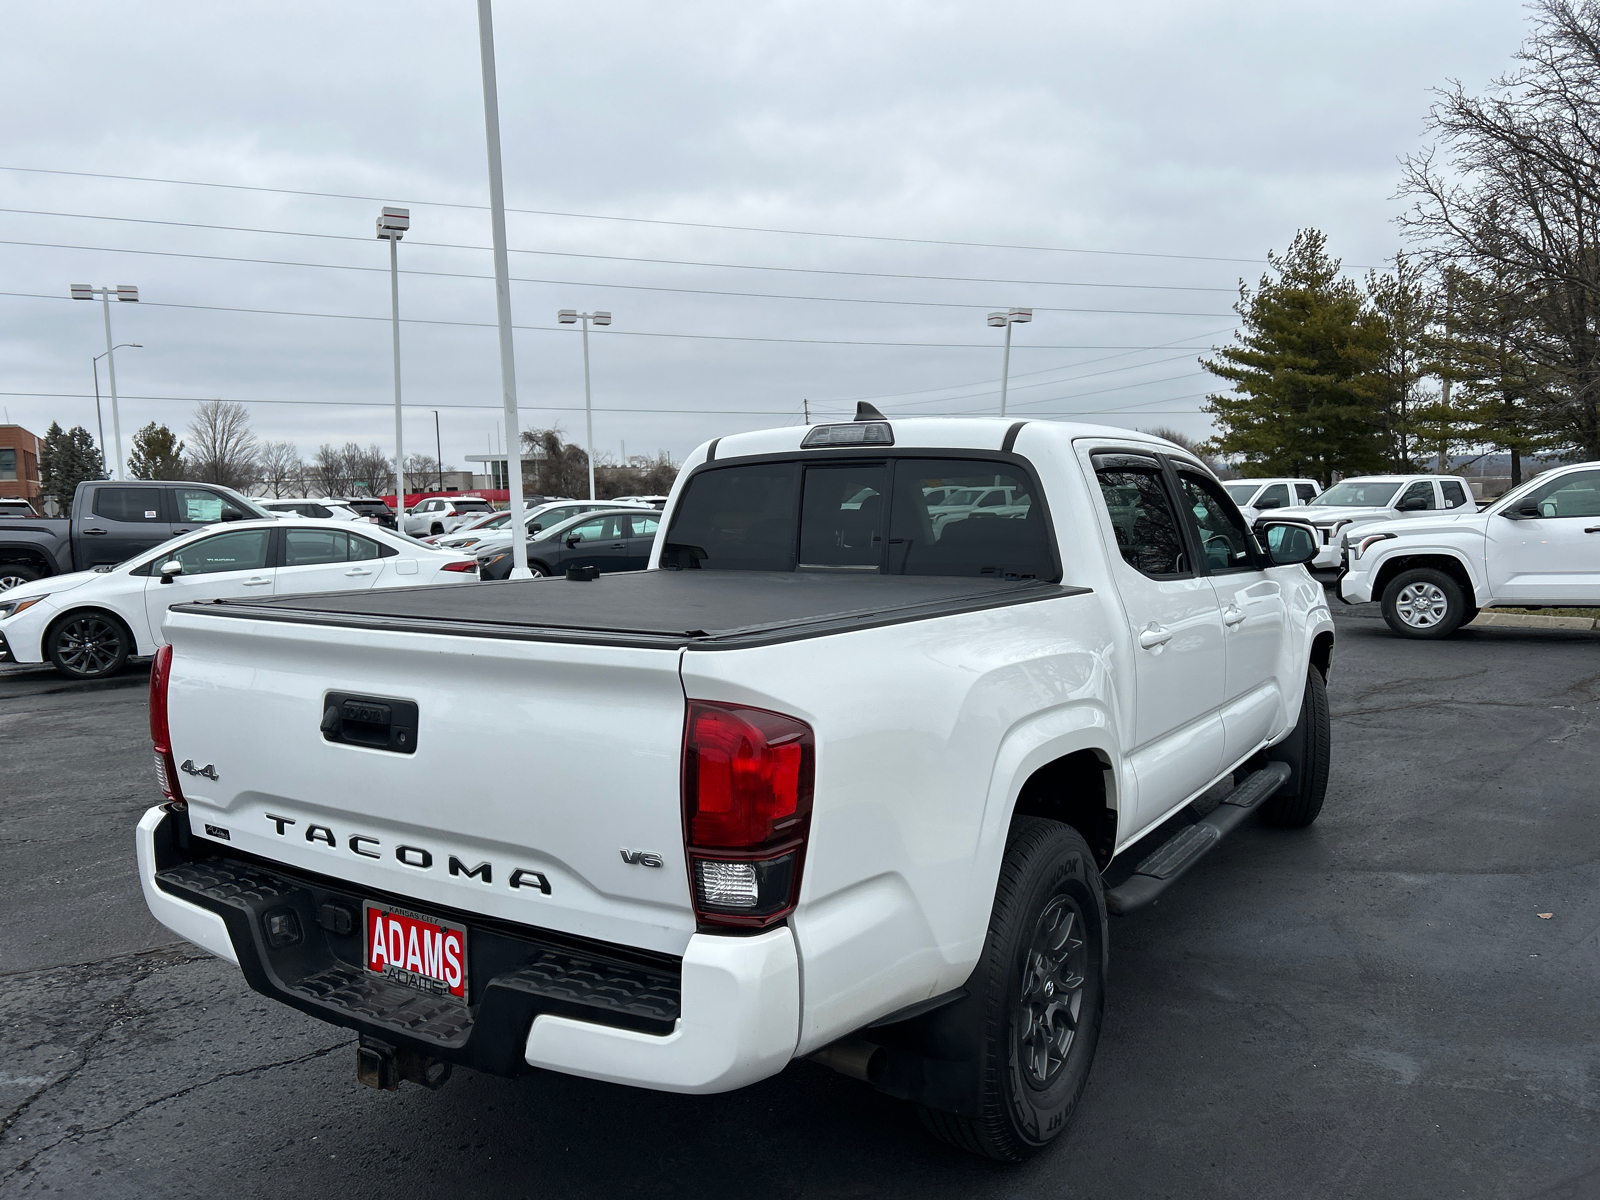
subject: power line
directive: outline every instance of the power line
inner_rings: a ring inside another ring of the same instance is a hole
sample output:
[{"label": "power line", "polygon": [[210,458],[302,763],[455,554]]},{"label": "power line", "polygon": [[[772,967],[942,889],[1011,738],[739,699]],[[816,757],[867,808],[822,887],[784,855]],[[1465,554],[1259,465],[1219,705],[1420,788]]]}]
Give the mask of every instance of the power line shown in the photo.
[{"label": "power line", "polygon": [[[918,275],[886,270],[835,270],[828,267],[800,267],[766,266],[757,262],[708,262],[697,259],[641,258],[627,254],[592,254],[566,250],[519,250],[510,247],[509,254],[538,254],[547,258],[578,258],[604,262],[647,262],[653,266],[682,267],[708,267],[715,270],[771,270],[798,275],[840,275],[857,278],[896,278],[921,283],[993,283],[1004,286],[1033,286],[1037,288],[1117,288],[1124,291],[1201,291],[1234,294],[1236,288],[1203,288],[1172,283],[1085,283],[1074,280],[1019,280],[1015,278],[989,278],[978,275]],[[204,229],[223,234],[271,234],[280,237],[311,237],[333,242],[357,242],[371,246],[371,238],[345,234],[313,234],[294,229],[256,229],[250,226],[215,226],[198,221],[164,221],[136,216],[103,216],[97,213],[58,213],[40,208],[0,208],[0,213],[15,213],[24,216],[54,216],[81,221],[115,221],[142,226],[170,226],[176,229]],[[416,240],[405,245],[426,246],[432,250],[490,250],[490,246],[477,246],[462,242],[423,242]],[[281,266],[335,266],[339,264],[287,262]],[[531,283],[565,283],[569,280],[524,280]],[[20,242],[15,245],[57,245],[50,242]],[[241,259],[247,262],[278,262],[278,259]],[[784,296],[780,299],[815,299],[807,296]],[[463,278],[494,278],[489,275],[467,275]],[[414,274],[443,274],[447,272],[414,272]],[[99,246],[82,246],[87,250],[99,250]],[[371,267],[351,267],[355,270],[371,270]]]},{"label": "power line", "polygon": [[[519,208],[507,208],[507,212],[538,216],[689,228],[909,244],[1105,256],[1262,265],[1266,259],[1151,252],[1088,249],[1056,246],[1000,243],[793,229]],[[401,202],[392,196],[384,197],[248,185],[0,165],[0,169],[16,172],[234,190],[296,196],[486,211],[487,205],[413,199]]]},{"label": "power line", "polygon": [[[603,332],[606,337],[660,338],[735,342],[938,349],[970,349],[992,351],[995,347],[989,343],[921,342],[769,337],[632,330],[620,330],[613,326]],[[391,317],[356,314],[311,312],[140,300],[144,308],[163,307],[175,309],[314,318],[389,322]],[[1106,350],[1141,351],[1176,347],[1167,346],[1079,345],[1045,345],[1029,343],[1028,349],[1065,351],[1086,350]],[[494,322],[488,322],[402,317],[400,322],[467,328],[495,328]],[[0,296],[68,302],[70,297],[43,294],[0,291]],[[513,325],[514,330],[567,334],[572,330],[559,326]],[[1209,346],[1193,346],[1182,349],[1209,350]]]}]

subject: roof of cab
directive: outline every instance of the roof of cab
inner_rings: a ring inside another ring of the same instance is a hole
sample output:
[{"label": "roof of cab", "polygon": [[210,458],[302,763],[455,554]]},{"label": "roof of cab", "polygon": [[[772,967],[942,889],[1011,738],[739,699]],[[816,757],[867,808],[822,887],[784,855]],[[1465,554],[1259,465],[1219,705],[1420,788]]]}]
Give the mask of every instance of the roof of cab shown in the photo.
[{"label": "roof of cab", "polygon": [[[1009,430],[1018,426],[1025,427],[1018,436],[1031,440],[1041,434],[1064,443],[1082,437],[1102,438],[1120,443],[1134,442],[1183,450],[1151,434],[1122,428],[1085,423],[998,417],[958,417],[886,418],[893,431],[895,449],[1001,449]],[[779,427],[728,435],[716,440],[716,459],[785,453],[799,450],[808,431],[818,425],[852,423],[848,420]],[[703,460],[710,443],[704,444],[691,457],[691,461]],[[818,447],[815,451],[822,454],[833,447]]]}]

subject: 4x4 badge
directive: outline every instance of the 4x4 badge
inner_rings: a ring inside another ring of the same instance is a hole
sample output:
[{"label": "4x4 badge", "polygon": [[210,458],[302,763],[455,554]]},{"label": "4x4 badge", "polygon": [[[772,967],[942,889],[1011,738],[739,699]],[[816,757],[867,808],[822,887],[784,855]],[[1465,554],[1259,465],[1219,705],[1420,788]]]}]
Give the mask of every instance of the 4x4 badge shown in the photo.
[{"label": "4x4 badge", "polygon": [[191,759],[186,759],[180,766],[180,770],[192,776],[204,777],[216,782],[219,778],[213,764],[208,764],[202,768],[197,768]]}]

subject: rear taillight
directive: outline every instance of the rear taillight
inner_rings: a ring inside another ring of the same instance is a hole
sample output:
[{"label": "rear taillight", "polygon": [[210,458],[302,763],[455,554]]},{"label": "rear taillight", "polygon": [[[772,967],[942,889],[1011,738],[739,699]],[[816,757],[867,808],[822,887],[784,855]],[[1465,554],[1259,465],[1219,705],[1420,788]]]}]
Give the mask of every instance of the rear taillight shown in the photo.
[{"label": "rear taillight", "polygon": [[476,559],[468,559],[445,564],[440,570],[451,572],[459,572],[463,573],[476,571],[479,565]]},{"label": "rear taillight", "polygon": [[797,901],[812,806],[815,742],[811,727],[800,720],[762,709],[691,700],[686,724],[683,778],[685,837],[696,916],[702,924],[756,928],[773,924],[793,910]]},{"label": "rear taillight", "polygon": [[157,652],[151,669],[149,699],[149,722],[157,776],[161,792],[168,801],[185,804],[172,751],[167,705],[173,647],[166,643]]}]

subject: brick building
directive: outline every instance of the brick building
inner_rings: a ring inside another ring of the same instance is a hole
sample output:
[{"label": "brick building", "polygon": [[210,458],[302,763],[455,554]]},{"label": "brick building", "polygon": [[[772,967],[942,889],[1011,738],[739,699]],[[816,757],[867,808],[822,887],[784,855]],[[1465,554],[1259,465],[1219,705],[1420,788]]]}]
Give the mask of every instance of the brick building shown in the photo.
[{"label": "brick building", "polygon": [[37,510],[40,497],[39,443],[35,435],[19,425],[0,424],[0,498],[20,498],[28,500]]}]

